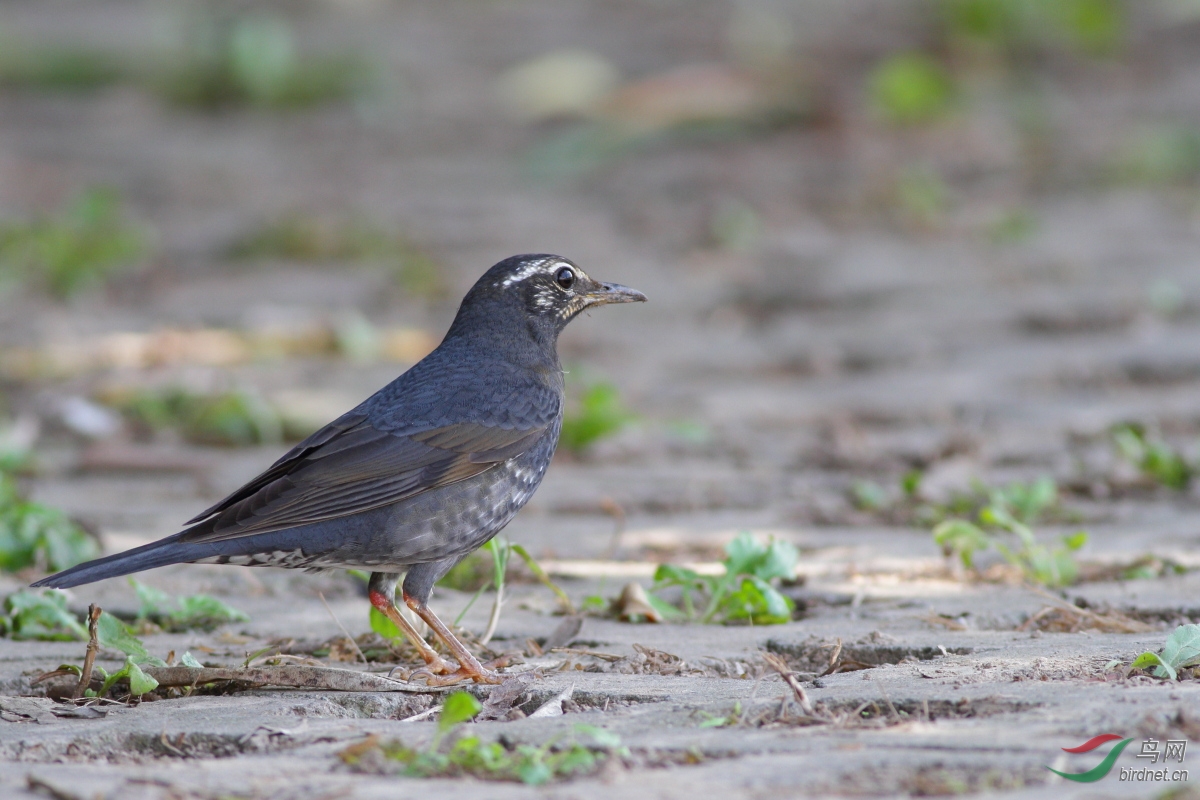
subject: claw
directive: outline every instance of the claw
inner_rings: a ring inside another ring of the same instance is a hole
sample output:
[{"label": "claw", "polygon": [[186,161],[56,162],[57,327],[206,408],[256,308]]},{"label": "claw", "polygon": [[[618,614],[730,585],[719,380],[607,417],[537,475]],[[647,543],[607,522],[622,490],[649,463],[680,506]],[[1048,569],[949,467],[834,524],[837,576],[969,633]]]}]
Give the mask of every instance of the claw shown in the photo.
[{"label": "claw", "polygon": [[457,665],[453,665],[434,653],[424,654],[426,662],[426,666],[421,669],[430,671],[436,674],[449,674],[455,672]]},{"label": "claw", "polygon": [[409,679],[423,673],[423,677],[426,677],[426,685],[432,687],[441,687],[450,686],[469,681],[482,684],[503,684],[504,677],[490,670],[484,669],[477,671],[461,668],[457,671],[447,675],[433,675],[426,670],[417,670]]},{"label": "claw", "polygon": [[405,679],[407,682],[415,682],[420,678],[424,678],[427,685],[433,686],[438,678],[429,668],[419,668],[410,672]]}]

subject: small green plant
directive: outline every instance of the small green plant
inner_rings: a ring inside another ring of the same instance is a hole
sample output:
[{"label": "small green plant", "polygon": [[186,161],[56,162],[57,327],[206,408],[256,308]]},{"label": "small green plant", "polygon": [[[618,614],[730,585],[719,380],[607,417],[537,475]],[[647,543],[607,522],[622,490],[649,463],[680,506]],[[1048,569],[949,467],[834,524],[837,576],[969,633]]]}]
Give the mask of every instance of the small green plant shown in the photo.
[{"label": "small green plant", "polygon": [[608,383],[596,383],[583,387],[574,406],[564,415],[559,444],[571,452],[581,453],[597,441],[616,434],[634,419],[635,415],[625,407],[615,386]]},{"label": "small green plant", "polygon": [[445,292],[442,265],[406,237],[362,221],[336,223],[299,214],[290,214],[263,225],[233,243],[229,250],[230,257],[237,259],[276,259],[309,262],[353,262],[384,265],[400,287],[413,295],[440,298]]},{"label": "small green plant", "polygon": [[1088,55],[1099,56],[1111,54],[1120,46],[1127,26],[1124,0],[1057,0],[1052,3],[1043,3],[1057,23],[1061,33],[1075,49]]},{"label": "small green plant", "polygon": [[1200,665],[1200,625],[1186,624],[1176,628],[1167,639],[1161,654],[1147,651],[1138,656],[1132,664],[1130,668],[1145,670],[1152,669],[1152,674],[1157,677],[1178,680],[1178,670]]},{"label": "small green plant", "polygon": [[[947,519],[933,529],[933,538],[947,556],[957,556],[967,569],[974,569],[974,555],[992,547],[1010,564],[1019,569],[1026,579],[1039,584],[1054,587],[1069,585],[1076,581],[1079,569],[1074,554],[1087,543],[1087,534],[1082,531],[1062,537],[1059,547],[1050,547],[1038,542],[1031,528],[1020,520],[1003,504],[991,504],[983,508],[978,514],[978,524],[962,519]],[[1017,539],[1013,545],[1004,540],[1008,535]]]},{"label": "small green plant", "polygon": [[[748,533],[742,533],[726,546],[725,573],[719,576],[700,575],[693,570],[669,564],[660,565],[654,574],[654,584],[648,594],[651,604],[666,618],[697,620],[703,623],[726,622],[749,622],[753,624],[781,624],[790,621],[795,608],[793,601],[778,591],[771,581],[794,579],[799,552],[789,543],[773,539],[764,545]],[[668,590],[678,591],[678,606],[665,599],[662,594]]]},{"label": "small green plant", "polygon": [[[123,680],[129,683],[131,696],[139,697],[157,688],[159,684],[156,679],[145,674],[141,666],[165,667],[166,663],[161,659],[151,655],[129,627],[108,612],[100,612],[96,626],[97,642],[101,648],[119,651],[127,656],[125,662],[119,670],[110,674],[97,665],[92,670],[104,681],[100,690],[86,689],[84,695],[90,697],[105,697],[115,685]],[[185,659],[191,659],[190,654],[185,653]]]},{"label": "small green plant", "polygon": [[204,395],[176,387],[164,389],[138,391],[128,395],[105,398],[108,403],[118,409],[139,433],[149,434],[165,430],[175,430],[187,441],[197,444],[231,446],[279,443],[297,432],[289,431],[281,414],[271,404],[255,393],[240,390]]},{"label": "small green plant", "polygon": [[[478,700],[466,692],[456,692],[447,697],[442,709],[436,733],[428,746],[422,749],[409,748],[397,741],[379,746],[385,756],[403,764],[405,774],[416,777],[434,777],[467,775],[486,780],[511,781],[534,785],[592,772],[608,758],[625,755],[627,751],[621,747],[619,738],[605,730],[591,726],[576,725],[570,741],[553,740],[539,747],[522,744],[510,748],[498,742],[485,743],[479,736],[460,735],[462,726],[477,715],[482,707]],[[349,748],[341,754],[346,763],[355,764],[361,757],[362,749]],[[591,747],[580,744],[577,739],[580,735],[591,739]]]},{"label": "small green plant", "polygon": [[96,540],[60,510],[31,501],[21,496],[13,479],[0,471],[0,570],[11,572],[33,567],[49,572],[61,570],[99,556],[99,547]]},{"label": "small green plant", "polygon": [[885,510],[890,505],[891,500],[886,489],[875,481],[867,480],[857,480],[852,485],[849,492],[850,499],[854,506],[860,510],[874,512]]},{"label": "small green plant", "polygon": [[164,630],[175,632],[197,629],[209,631],[225,623],[249,621],[249,616],[214,597],[204,594],[189,595],[176,598],[172,598],[166,593],[144,584],[131,577],[128,582],[134,589],[139,602],[138,623],[150,622]]},{"label": "small green plant", "polygon": [[489,550],[487,554],[481,551],[475,552],[465,558],[453,567],[436,585],[462,592],[475,592],[486,589],[493,584],[494,571],[493,564],[494,560]]},{"label": "small green plant", "polygon": [[914,52],[892,55],[874,69],[868,79],[868,94],[874,111],[888,122],[898,125],[906,125],[931,121],[946,114],[954,99],[954,86],[950,75],[942,65],[925,54]]},{"label": "small green plant", "polygon": [[59,298],[69,298],[100,284],[117,272],[135,266],[148,249],[144,232],[124,219],[118,194],[110,190],[93,188],[82,192],[69,201],[56,215],[24,223],[0,223],[0,274],[11,279],[40,286]]},{"label": "small green plant", "polygon": [[1052,478],[1043,476],[1031,483],[1014,482],[1005,487],[991,489],[988,493],[989,503],[994,508],[1002,509],[1018,521],[1030,525],[1035,524],[1045,515],[1057,507],[1059,501],[1057,486]]},{"label": "small green plant", "polygon": [[1113,429],[1112,436],[1117,451],[1124,459],[1138,467],[1145,476],[1164,486],[1177,490],[1183,490],[1189,486],[1195,471],[1195,465],[1179,452],[1160,440],[1151,437],[1144,426],[1133,424],[1122,424]]},{"label": "small green plant", "polygon": [[859,510],[880,514],[893,521],[910,523],[922,527],[931,527],[952,518],[974,518],[988,505],[1004,509],[1018,521],[1030,525],[1049,519],[1068,522],[1077,515],[1061,507],[1057,487],[1052,477],[1044,476],[1030,483],[1014,482],[1002,487],[991,487],[978,480],[972,481],[969,490],[952,492],[945,500],[934,502],[921,496],[921,486],[924,476],[920,470],[912,470],[901,477],[898,492],[869,480],[855,481],[848,491],[849,500]]},{"label": "small green plant", "polygon": [[1031,483],[1014,482],[1002,487],[990,487],[978,480],[972,481],[969,491],[956,491],[941,503],[920,502],[915,493],[909,499],[917,503],[912,509],[913,520],[920,526],[934,526],[949,519],[977,517],[985,508],[992,506],[1003,510],[1020,522],[1030,526],[1045,520],[1068,521],[1075,517],[1060,506],[1057,486],[1051,477],[1043,476]]},{"label": "small green plant", "polygon": [[1091,56],[1106,56],[1118,49],[1128,28],[1123,0],[986,0],[943,0],[941,4],[945,36],[953,43],[966,49],[987,51],[1010,58],[1015,62],[1029,59],[1031,52],[1065,44],[1071,51]]},{"label": "small green plant", "polygon": [[302,109],[329,102],[351,100],[364,94],[370,82],[368,72],[358,58],[307,56],[301,53],[293,27],[287,19],[279,15],[262,13],[220,18],[213,16],[195,18],[182,54],[177,56],[156,87],[167,100],[179,105],[212,110],[235,107],[271,109]]},{"label": "small green plant", "polygon": [[113,54],[84,47],[66,46],[25,45],[5,39],[0,42],[0,87],[76,93],[91,92],[118,82],[127,77],[125,65]]},{"label": "small green plant", "polygon": [[87,639],[87,630],[67,607],[67,596],[62,592],[55,590],[40,592],[23,589],[8,595],[4,601],[4,615],[0,620],[0,632],[3,636],[18,640],[69,641]]},{"label": "small green plant", "polygon": [[703,711],[700,712],[703,718],[699,723],[698,727],[703,728],[728,727],[735,726],[741,723],[742,719],[743,711],[740,701],[735,703],[730,713],[724,716],[716,716]]}]

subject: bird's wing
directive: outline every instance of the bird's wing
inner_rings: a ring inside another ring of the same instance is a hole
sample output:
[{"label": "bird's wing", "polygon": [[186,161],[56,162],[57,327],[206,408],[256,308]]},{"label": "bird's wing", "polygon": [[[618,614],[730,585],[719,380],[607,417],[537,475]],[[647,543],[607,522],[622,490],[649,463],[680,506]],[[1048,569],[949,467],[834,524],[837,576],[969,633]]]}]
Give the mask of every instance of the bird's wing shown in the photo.
[{"label": "bird's wing", "polygon": [[502,427],[466,422],[429,427],[403,433],[375,428],[366,413],[351,412],[305,440],[254,480],[188,523],[197,525],[181,537],[188,542],[216,541],[284,529],[366,511],[403,500],[419,493],[468,478],[524,452],[546,432],[551,423],[543,420],[525,427]]}]

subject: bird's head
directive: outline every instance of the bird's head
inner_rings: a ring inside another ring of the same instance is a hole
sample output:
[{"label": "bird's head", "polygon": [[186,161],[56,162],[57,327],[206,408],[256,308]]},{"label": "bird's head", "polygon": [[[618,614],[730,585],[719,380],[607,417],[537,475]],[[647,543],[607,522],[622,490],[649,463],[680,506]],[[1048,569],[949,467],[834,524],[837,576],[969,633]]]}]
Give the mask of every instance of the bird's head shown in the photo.
[{"label": "bird's head", "polygon": [[476,283],[463,300],[454,328],[470,319],[477,326],[489,317],[496,322],[515,314],[523,319],[536,338],[549,337],[552,341],[566,324],[581,312],[591,307],[614,303],[643,302],[647,299],[643,293],[622,285],[595,281],[569,259],[549,254],[529,254],[510,257],[494,265]]}]

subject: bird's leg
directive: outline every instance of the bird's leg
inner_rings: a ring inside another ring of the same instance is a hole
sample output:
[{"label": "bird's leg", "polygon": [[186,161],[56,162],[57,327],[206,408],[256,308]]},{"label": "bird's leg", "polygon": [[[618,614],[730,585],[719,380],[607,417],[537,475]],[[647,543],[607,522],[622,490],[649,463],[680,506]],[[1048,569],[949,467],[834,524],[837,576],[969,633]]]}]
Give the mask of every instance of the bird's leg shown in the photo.
[{"label": "bird's leg", "polygon": [[416,647],[427,666],[428,671],[435,674],[451,674],[455,671],[438,653],[434,651],[415,628],[403,615],[395,604],[395,590],[399,576],[393,573],[372,573],[368,587],[370,603],[401,629],[410,642]]},{"label": "bird's leg", "polygon": [[444,675],[427,675],[427,683],[431,686],[446,686],[472,679],[476,683],[499,684],[503,682],[503,677],[483,666],[465,647],[452,632],[431,610],[426,603],[412,596],[406,590],[403,594],[405,604],[418,615],[448,647],[460,665],[456,672]]}]

